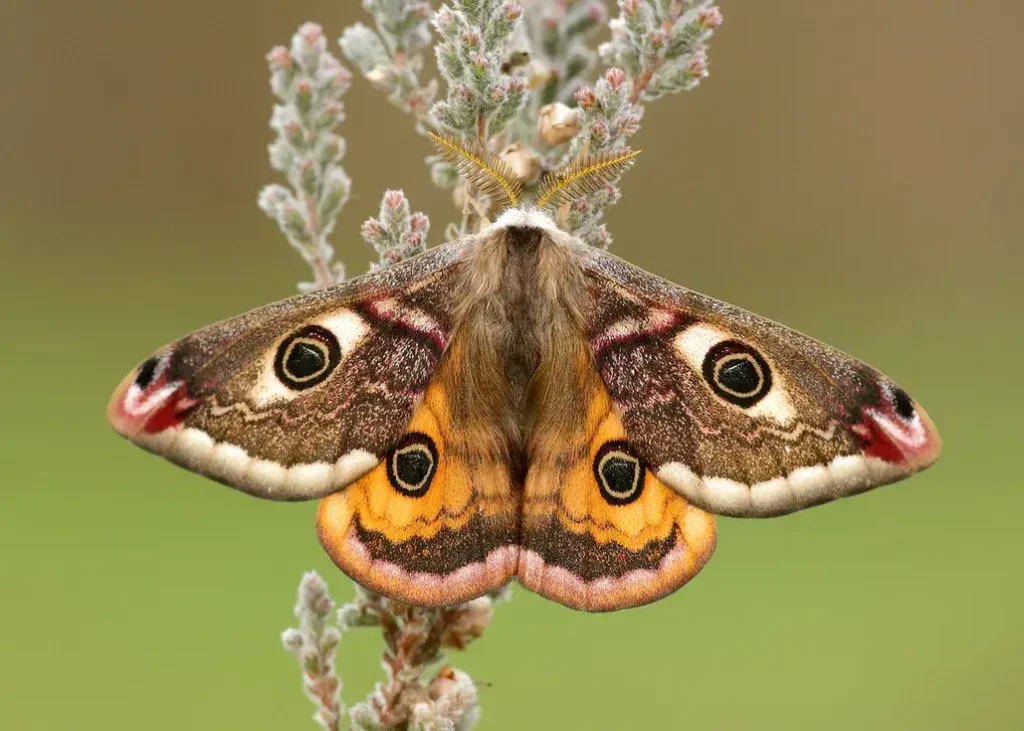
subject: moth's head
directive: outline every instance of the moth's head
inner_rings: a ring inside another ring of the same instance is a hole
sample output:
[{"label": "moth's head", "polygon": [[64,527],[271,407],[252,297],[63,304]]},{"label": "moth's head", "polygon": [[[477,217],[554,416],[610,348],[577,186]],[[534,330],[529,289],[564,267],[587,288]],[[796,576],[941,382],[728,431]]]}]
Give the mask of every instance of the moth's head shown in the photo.
[{"label": "moth's head", "polygon": [[495,228],[528,228],[539,229],[545,232],[551,233],[559,231],[559,227],[550,214],[542,209],[534,207],[519,207],[506,209],[491,226]]}]

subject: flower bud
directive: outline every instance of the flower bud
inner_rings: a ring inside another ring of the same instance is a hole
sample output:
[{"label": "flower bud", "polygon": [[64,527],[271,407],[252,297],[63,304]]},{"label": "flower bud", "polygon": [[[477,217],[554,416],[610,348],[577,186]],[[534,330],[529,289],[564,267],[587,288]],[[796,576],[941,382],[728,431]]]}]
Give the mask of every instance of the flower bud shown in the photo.
[{"label": "flower bud", "polygon": [[295,66],[291,55],[287,48],[283,46],[276,46],[265,56],[268,62],[272,71],[283,70],[292,70]]},{"label": "flower bud", "polygon": [[584,110],[589,110],[597,106],[598,100],[594,92],[591,88],[584,86],[579,89],[576,93],[576,100],[579,107]]},{"label": "flower bud", "polygon": [[698,17],[698,21],[703,28],[710,29],[718,28],[723,23],[723,17],[719,7],[713,6],[700,12]]},{"label": "flower bud", "polygon": [[296,653],[301,649],[303,642],[303,638],[301,632],[293,628],[285,630],[282,634],[282,642],[285,648],[289,651]]},{"label": "flower bud", "polygon": [[406,199],[402,190],[392,190],[386,190],[383,201],[389,208],[397,210],[406,203]]},{"label": "flower bud", "polygon": [[617,90],[626,82],[627,78],[625,72],[621,69],[612,67],[605,74],[605,78],[608,82],[613,90]]},{"label": "flower bud", "polygon": [[368,71],[365,76],[372,85],[379,87],[386,85],[391,79],[392,75],[392,71],[390,67],[384,64],[378,64]]},{"label": "flower bud", "polygon": [[378,238],[381,234],[381,229],[379,221],[374,218],[369,218],[361,225],[361,234],[365,239],[369,240]]},{"label": "flower bud", "polygon": [[523,13],[523,6],[517,2],[509,2],[503,7],[502,12],[504,19],[509,22],[513,22],[519,19]]},{"label": "flower bud", "polygon": [[417,212],[410,217],[410,227],[413,232],[422,233],[427,232],[429,225],[429,220],[425,214]]},{"label": "flower bud", "polygon": [[702,53],[695,53],[689,60],[687,64],[686,71],[689,76],[696,78],[702,78],[708,76],[707,67],[707,57]]}]

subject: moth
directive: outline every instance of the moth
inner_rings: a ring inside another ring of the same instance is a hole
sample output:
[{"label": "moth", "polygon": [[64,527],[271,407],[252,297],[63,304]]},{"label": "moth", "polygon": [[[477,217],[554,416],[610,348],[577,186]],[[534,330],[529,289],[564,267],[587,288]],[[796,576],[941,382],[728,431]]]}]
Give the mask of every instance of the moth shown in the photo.
[{"label": "moth", "polygon": [[[125,378],[112,397],[107,416],[118,434],[182,466],[258,497],[287,501],[320,499],[316,526],[320,542],[342,571],[365,587],[411,604],[431,606],[459,604],[516,580],[531,590],[575,609],[606,612],[648,603],[680,588],[707,563],[716,545],[715,516],[764,517],[781,515],[897,481],[935,462],[941,442],[928,414],[902,389],[875,369],[791,329],[654,276],[569,234],[542,208],[513,205],[482,231],[436,247],[412,259],[332,287],[284,300],[200,330],[155,352]],[[578,160],[543,185],[541,199],[557,204],[585,191],[632,160],[624,156]],[[441,138],[438,144],[481,189],[519,201],[517,184],[494,158]]]}]

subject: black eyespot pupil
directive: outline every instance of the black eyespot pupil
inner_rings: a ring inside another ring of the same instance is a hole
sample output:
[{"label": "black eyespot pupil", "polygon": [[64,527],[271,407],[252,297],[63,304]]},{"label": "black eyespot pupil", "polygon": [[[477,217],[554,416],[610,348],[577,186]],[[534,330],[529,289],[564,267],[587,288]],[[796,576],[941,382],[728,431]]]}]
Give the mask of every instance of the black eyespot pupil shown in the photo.
[{"label": "black eyespot pupil", "polygon": [[410,498],[420,498],[426,495],[438,468],[438,450],[433,440],[425,434],[412,432],[406,434],[387,456],[386,469],[388,480],[397,493]]},{"label": "black eyespot pupil", "polygon": [[324,351],[310,343],[300,342],[293,345],[286,361],[286,367],[289,374],[298,379],[311,377],[324,368],[326,361]]},{"label": "black eyespot pupil", "polygon": [[139,368],[137,375],[135,379],[135,384],[141,389],[146,389],[152,382],[158,362],[157,357],[151,357],[144,362]]},{"label": "black eyespot pupil", "polygon": [[711,347],[704,357],[702,372],[707,384],[716,395],[725,401],[741,408],[750,408],[766,397],[772,389],[773,378],[770,366],[763,356],[752,346],[737,340],[724,340]]},{"label": "black eyespot pupil", "polygon": [[760,385],[760,377],[754,363],[744,358],[730,361],[720,368],[718,374],[718,381],[723,387],[740,394],[750,394],[756,392]]},{"label": "black eyespot pupil", "polygon": [[601,472],[607,486],[612,492],[625,495],[631,492],[636,482],[637,462],[617,457],[610,457],[604,461],[601,467]]},{"label": "black eyespot pupil", "polygon": [[301,391],[312,388],[322,383],[330,376],[341,360],[341,351],[339,343],[333,332],[319,325],[309,325],[295,332],[283,340],[278,347],[274,359],[274,370],[277,377],[285,386],[295,391]]},{"label": "black eyespot pupil", "polygon": [[396,457],[396,474],[401,481],[411,487],[418,487],[425,481],[430,472],[433,461],[430,454],[424,450],[416,449],[400,453]]},{"label": "black eyespot pupil", "polygon": [[907,392],[900,388],[896,388],[893,393],[896,411],[898,415],[905,419],[909,419],[913,417],[915,413],[915,409],[913,401]]},{"label": "black eyespot pupil", "polygon": [[631,504],[640,498],[644,488],[646,469],[643,462],[635,453],[630,443],[625,440],[614,440],[602,445],[593,461],[593,474],[602,498],[611,505],[620,506]]}]

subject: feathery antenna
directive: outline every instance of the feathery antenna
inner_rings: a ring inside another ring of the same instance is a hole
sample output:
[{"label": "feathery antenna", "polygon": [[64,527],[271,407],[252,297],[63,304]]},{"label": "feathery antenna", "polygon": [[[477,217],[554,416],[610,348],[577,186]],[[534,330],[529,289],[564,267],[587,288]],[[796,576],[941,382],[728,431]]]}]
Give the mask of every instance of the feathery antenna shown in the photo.
[{"label": "feathery antenna", "polygon": [[561,168],[545,175],[540,184],[536,201],[537,207],[545,208],[553,204],[567,203],[594,192],[615,179],[631,167],[640,151],[633,151],[628,148],[617,152],[608,152],[593,156],[581,156],[569,162]]},{"label": "feathery antenna", "polygon": [[506,203],[511,206],[519,205],[522,195],[522,185],[511,168],[496,155],[488,151],[479,142],[465,143],[450,135],[441,135],[429,132],[435,147],[444,160],[455,167],[468,182],[497,203]]}]

